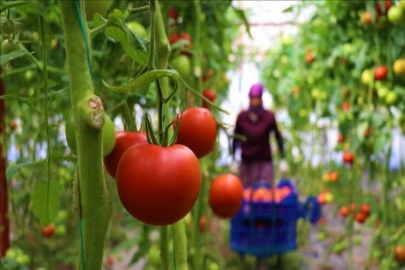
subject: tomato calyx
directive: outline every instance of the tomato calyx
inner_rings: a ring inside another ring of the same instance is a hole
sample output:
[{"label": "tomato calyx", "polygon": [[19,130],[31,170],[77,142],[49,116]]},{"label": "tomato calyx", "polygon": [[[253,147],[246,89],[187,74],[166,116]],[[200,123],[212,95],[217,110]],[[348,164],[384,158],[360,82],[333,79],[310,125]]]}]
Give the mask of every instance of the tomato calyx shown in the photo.
[{"label": "tomato calyx", "polygon": [[[156,137],[153,130],[151,116],[147,113],[144,114],[143,121],[144,125],[147,136],[148,143],[166,147],[174,145],[177,139],[177,136],[179,132],[183,113],[180,113],[172,122],[168,124],[162,132],[164,134],[160,134],[159,138],[162,138],[160,139],[156,138]],[[170,129],[173,125],[174,129],[174,133],[170,139],[169,137]]]}]

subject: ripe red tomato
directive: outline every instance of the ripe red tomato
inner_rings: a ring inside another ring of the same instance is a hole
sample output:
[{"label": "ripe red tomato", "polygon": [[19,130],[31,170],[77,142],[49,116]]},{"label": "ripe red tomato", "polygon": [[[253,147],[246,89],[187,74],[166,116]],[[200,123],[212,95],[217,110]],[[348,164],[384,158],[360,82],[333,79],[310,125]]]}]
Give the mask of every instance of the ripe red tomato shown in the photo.
[{"label": "ripe red tomato", "polygon": [[[207,89],[203,91],[203,96],[212,102],[214,102],[216,98],[216,93],[211,89]],[[210,109],[211,107],[210,103],[209,105],[204,99],[202,102],[202,106],[207,109]]]},{"label": "ripe red tomato", "polygon": [[170,43],[170,44],[174,44],[178,42],[179,40],[179,36],[175,33],[173,33],[169,35],[168,39]]},{"label": "ripe red tomato", "polygon": [[327,202],[326,197],[324,193],[322,193],[318,195],[318,201],[320,205],[325,205]]},{"label": "ripe red tomato", "polygon": [[205,230],[206,224],[206,218],[203,214],[203,216],[201,216],[200,220],[199,229],[201,234],[203,234]]},{"label": "ripe red tomato", "polygon": [[349,209],[350,213],[355,211],[356,209],[356,204],[352,203],[349,207]]},{"label": "ripe red tomato", "polygon": [[[180,125],[180,128],[177,139],[177,144],[181,144],[186,146],[192,150],[198,158],[204,157],[210,153],[214,148],[216,140],[217,134],[217,125],[216,121],[214,117],[210,111],[204,108],[188,108],[183,114]],[[181,115],[177,115],[177,119],[179,119]],[[176,128],[177,124],[175,123],[174,127]]]},{"label": "ripe red tomato", "polygon": [[338,180],[339,178],[339,173],[334,171],[333,171],[329,173],[329,178],[331,182],[334,182]]},{"label": "ripe red tomato", "polygon": [[349,164],[349,165],[353,164],[354,158],[354,157],[353,153],[352,153],[348,151],[346,151],[343,155],[343,159],[344,163]]},{"label": "ripe red tomato", "polygon": [[178,17],[178,11],[176,9],[172,8],[170,8],[168,12],[168,14],[169,18],[174,19],[172,20],[177,21]]},{"label": "ripe red tomato", "polygon": [[342,134],[340,133],[339,132],[338,139],[338,143],[343,143],[344,142],[344,138]]},{"label": "ripe red tomato", "polygon": [[371,133],[371,131],[368,127],[368,130],[367,128],[364,135],[366,138],[370,137]]},{"label": "ripe red tomato", "polygon": [[367,25],[371,24],[372,22],[372,17],[370,12],[369,11],[365,11],[362,18],[362,22]]},{"label": "ripe red tomato", "polygon": [[396,260],[399,263],[405,263],[405,247],[401,245],[397,245],[395,250]]},{"label": "ripe red tomato", "polygon": [[147,143],[147,137],[145,132],[133,132],[117,131],[115,134],[115,138],[116,142],[113,150],[104,160],[104,164],[109,174],[114,178],[116,177],[116,173],[118,164],[124,152],[132,146],[139,143]]},{"label": "ripe red tomato", "polygon": [[310,64],[314,62],[315,58],[312,53],[307,53],[306,56],[306,62]]},{"label": "ripe red tomato", "polygon": [[366,216],[363,212],[358,212],[357,214],[356,212],[355,219],[358,223],[363,224],[367,218],[367,214]]},{"label": "ripe red tomato", "polygon": [[342,110],[346,111],[350,110],[351,106],[349,102],[344,102],[342,105]]},{"label": "ripe red tomato", "polygon": [[109,266],[113,266],[114,262],[114,257],[110,257],[112,256],[108,257],[107,262]]},{"label": "ripe red tomato", "polygon": [[349,210],[346,206],[342,206],[340,209],[340,215],[343,217],[347,217],[349,214]]},{"label": "ripe red tomato", "polygon": [[383,13],[383,11],[382,7],[380,3],[376,3],[376,9],[378,14],[380,15],[384,13],[384,14],[386,14],[391,7],[392,7],[392,3],[391,0],[385,0],[385,8]]},{"label": "ripe red tomato", "polygon": [[380,66],[376,68],[375,67],[374,74],[374,79],[377,80],[385,80],[387,78],[388,70],[387,66]]},{"label": "ripe red tomato", "polygon": [[238,211],[241,205],[244,189],[241,180],[237,176],[230,174],[225,174],[219,176],[214,179],[211,185],[209,193],[209,204],[213,212],[218,216],[222,218],[232,218]]},{"label": "ripe red tomato", "polygon": [[198,197],[201,186],[201,174],[198,160],[191,150],[182,145],[176,145],[169,147],[141,143],[131,147],[124,153],[119,162],[116,175],[118,194],[126,210],[137,219],[144,223],[151,225],[167,225],[175,223],[185,216],[193,207]]},{"label": "ripe red tomato", "polygon": [[368,204],[363,204],[361,207],[361,212],[363,213],[368,217],[370,214],[370,205]]},{"label": "ripe red tomato", "polygon": [[45,227],[44,227],[42,231],[43,236],[47,238],[50,238],[54,236],[55,232],[55,227],[53,225],[49,225]]}]

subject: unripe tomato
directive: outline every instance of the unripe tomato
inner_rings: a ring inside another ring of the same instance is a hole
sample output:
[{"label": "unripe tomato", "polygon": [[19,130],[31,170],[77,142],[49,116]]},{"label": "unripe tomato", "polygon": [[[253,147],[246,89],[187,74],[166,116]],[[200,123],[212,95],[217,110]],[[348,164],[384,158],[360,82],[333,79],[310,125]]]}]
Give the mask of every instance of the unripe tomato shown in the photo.
[{"label": "unripe tomato", "polygon": [[367,217],[363,212],[358,212],[357,214],[356,212],[355,219],[358,223],[362,224],[366,221]]},{"label": "unripe tomato", "polygon": [[214,262],[210,262],[212,263],[209,263],[208,268],[208,270],[220,270],[220,268],[218,264]]},{"label": "unripe tomato", "polygon": [[367,69],[362,72],[361,79],[363,84],[367,85],[371,84],[372,78],[373,74],[372,76],[372,71],[368,69]]},{"label": "unripe tomato", "polygon": [[122,156],[125,152],[127,150],[134,145],[141,143],[147,143],[147,137],[145,132],[135,132],[117,131],[115,134],[115,140],[116,142],[113,150],[104,160],[104,164],[109,174],[115,179],[117,170],[118,164]]},{"label": "unripe tomato", "polygon": [[[179,132],[177,138],[177,144],[185,145],[193,151],[198,158],[204,157],[213,151],[215,144],[217,136],[217,124],[215,118],[210,111],[204,108],[190,108],[185,110],[183,114],[181,119]],[[177,115],[177,119],[180,119],[181,115]],[[177,123],[173,126],[176,127]]]},{"label": "unripe tomato", "polygon": [[376,68],[375,67],[374,74],[374,79],[377,80],[385,80],[387,77],[388,72],[388,68],[385,66],[380,66]]},{"label": "unripe tomato", "polygon": [[209,193],[209,204],[213,212],[218,216],[222,218],[232,218],[238,211],[241,205],[244,190],[243,189],[243,185],[241,181],[237,176],[230,174],[225,174],[219,176],[214,179],[211,185]]},{"label": "unripe tomato", "polygon": [[343,217],[347,217],[349,213],[349,209],[345,206],[343,206],[339,209],[341,210],[339,211],[341,216]]},{"label": "unripe tomato", "polygon": [[385,99],[386,104],[389,105],[395,105],[397,103],[398,99],[398,95],[397,93],[393,91],[389,91],[386,96]]},{"label": "unripe tomato", "polygon": [[50,238],[54,236],[55,232],[55,227],[53,225],[49,225],[45,227],[44,227],[42,231],[43,236],[47,238]]},{"label": "unripe tomato", "polygon": [[183,78],[188,77],[191,71],[191,66],[189,58],[183,55],[180,55],[176,57],[171,61],[171,65],[172,65],[174,69],[176,69]]},{"label": "unripe tomato", "polygon": [[126,210],[134,217],[144,223],[151,225],[170,225],[180,220],[192,209],[199,195],[201,183],[201,174],[198,160],[192,151],[188,148],[182,145],[176,145],[169,147],[141,143],[131,147],[124,153],[119,162],[116,175],[118,194]]},{"label": "unripe tomato", "polygon": [[[216,93],[211,89],[207,89],[203,91],[203,96],[212,102],[214,102],[216,98]],[[202,102],[202,106],[207,109],[210,109],[211,107],[210,103],[209,105],[204,99]]]},{"label": "unripe tomato", "polygon": [[15,33],[16,31],[16,26],[14,22],[12,20],[8,19],[7,21],[1,24],[1,32],[5,35],[11,35]]},{"label": "unripe tomato", "polygon": [[147,259],[149,264],[153,266],[157,267],[161,266],[161,262],[160,253],[159,247],[156,245],[152,245],[154,246],[151,246],[148,252]]},{"label": "unripe tomato", "polygon": [[16,44],[13,40],[9,39],[5,39],[1,44],[1,53],[4,54],[8,54],[16,50],[18,50],[18,44]]},{"label": "unripe tomato", "polygon": [[28,266],[30,262],[30,257],[28,255],[24,254],[17,256],[16,261],[19,264],[23,266]]},{"label": "unripe tomato", "polygon": [[127,25],[132,32],[137,35],[138,35],[143,38],[147,38],[148,35],[146,30],[143,25],[136,21],[132,21],[128,23],[127,24]]},{"label": "unripe tomato", "polygon": [[401,245],[397,245],[395,250],[396,260],[397,262],[402,264],[405,263],[405,247]]},{"label": "unripe tomato", "polygon": [[[102,129],[103,135],[103,156],[105,157],[110,154],[113,149],[115,144],[115,141],[114,124],[106,114],[104,116],[104,124]],[[69,147],[73,153],[77,153],[76,137],[75,133],[74,120],[73,113],[70,113],[66,121],[66,130],[65,128],[67,142]]]},{"label": "unripe tomato", "polygon": [[377,90],[377,93],[379,97],[381,100],[385,100],[386,95],[387,95],[390,90],[389,91],[388,87],[384,86],[380,86]]},{"label": "unripe tomato", "polygon": [[399,7],[395,6],[391,8],[390,9],[388,12],[388,18],[392,23],[397,24],[401,22],[403,18],[403,10]]},{"label": "unripe tomato", "polygon": [[346,151],[343,155],[343,159],[344,163],[349,164],[349,165],[353,164],[354,158],[354,157],[353,153],[352,153],[348,151]]},{"label": "unripe tomato", "polygon": [[94,14],[98,13],[101,15],[105,15],[106,12],[110,6],[112,2],[111,0],[96,0],[98,1],[92,0],[85,0],[85,6],[86,20],[90,21],[94,20],[93,19]]},{"label": "unripe tomato", "polygon": [[393,67],[394,73],[397,75],[405,75],[405,59],[399,59],[395,61]]},{"label": "unripe tomato", "polygon": [[60,225],[56,227],[55,231],[56,235],[58,235],[62,236],[66,235],[66,227],[64,225]]},{"label": "unripe tomato", "polygon": [[361,212],[363,213],[368,217],[370,214],[370,205],[365,203],[366,204],[362,204],[361,208]]}]

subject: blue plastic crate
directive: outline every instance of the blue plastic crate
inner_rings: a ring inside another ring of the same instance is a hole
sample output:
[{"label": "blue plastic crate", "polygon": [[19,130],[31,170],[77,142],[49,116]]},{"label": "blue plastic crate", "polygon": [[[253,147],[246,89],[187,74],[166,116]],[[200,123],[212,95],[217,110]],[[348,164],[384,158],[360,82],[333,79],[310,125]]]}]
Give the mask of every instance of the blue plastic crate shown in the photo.
[{"label": "blue plastic crate", "polygon": [[[291,189],[291,193],[279,203],[273,202],[252,202],[252,200],[247,201],[243,199],[241,207],[238,213],[231,220],[230,241],[231,249],[241,254],[250,254],[260,257],[264,257],[291,251],[297,249],[296,238],[296,223],[299,218],[304,217],[312,213],[313,209],[316,208],[315,201],[309,198],[303,207],[298,200],[298,193],[295,187],[290,180],[284,179],[278,185],[278,189],[286,185]],[[269,183],[260,182],[253,187],[253,190],[263,186],[269,188]],[[311,222],[317,218],[316,214],[310,217]]]}]

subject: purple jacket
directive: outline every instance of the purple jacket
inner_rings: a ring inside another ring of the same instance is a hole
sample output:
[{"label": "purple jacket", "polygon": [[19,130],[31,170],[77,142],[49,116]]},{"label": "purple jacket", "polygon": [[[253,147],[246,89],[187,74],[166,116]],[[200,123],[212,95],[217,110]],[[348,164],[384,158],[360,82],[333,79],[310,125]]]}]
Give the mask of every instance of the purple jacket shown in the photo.
[{"label": "purple jacket", "polygon": [[272,161],[270,138],[270,133],[274,131],[281,156],[284,157],[283,137],[278,129],[274,113],[268,110],[262,109],[255,113],[259,119],[254,123],[250,118],[250,114],[255,112],[251,110],[242,111],[238,116],[235,128],[234,133],[245,136],[247,140],[242,142],[240,139],[234,139],[233,144],[233,151],[235,152],[236,148],[241,146],[242,152],[242,161],[250,163],[250,162],[261,161]]}]

